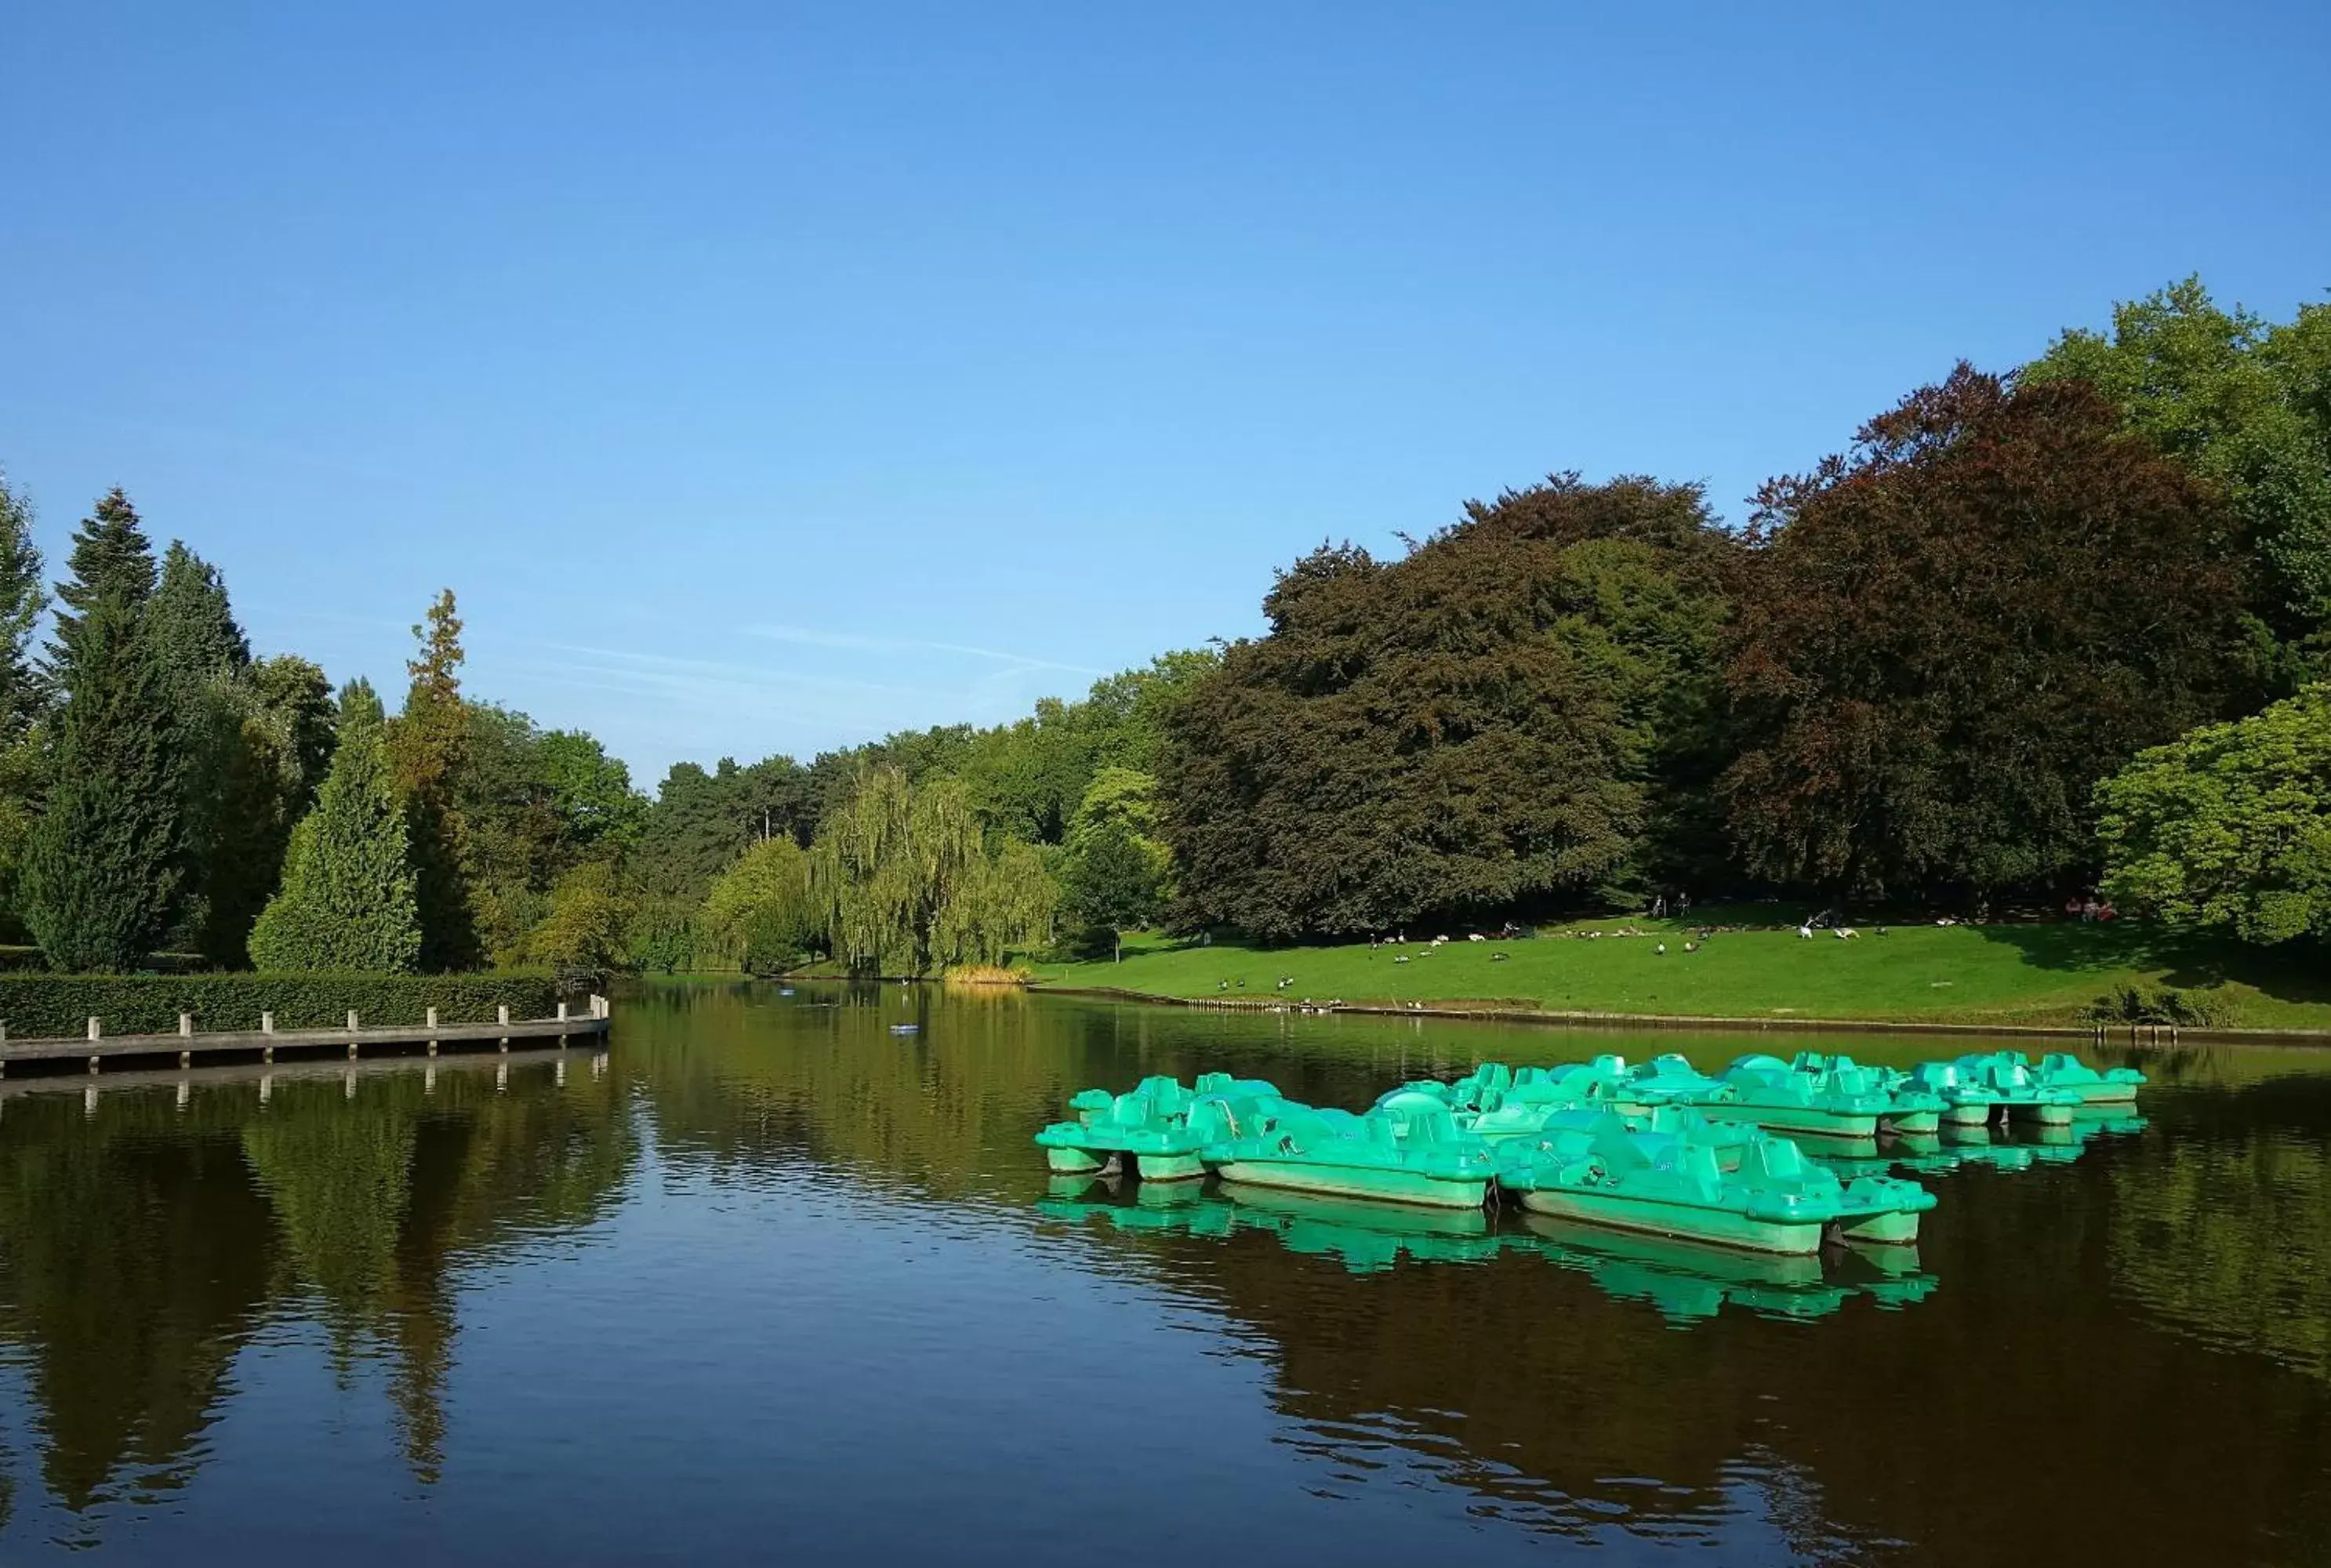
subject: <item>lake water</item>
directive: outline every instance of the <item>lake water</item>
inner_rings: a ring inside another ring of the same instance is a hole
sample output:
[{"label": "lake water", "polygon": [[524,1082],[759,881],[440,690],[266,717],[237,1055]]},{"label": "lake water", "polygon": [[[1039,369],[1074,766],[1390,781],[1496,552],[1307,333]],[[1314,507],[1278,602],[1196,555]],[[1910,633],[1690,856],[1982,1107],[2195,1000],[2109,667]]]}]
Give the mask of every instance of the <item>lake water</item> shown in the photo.
[{"label": "lake water", "polygon": [[[1202,1189],[1055,1185],[1029,1137],[1078,1088],[1219,1067],[1275,1079],[1296,1098],[1358,1107],[1403,1076],[1686,1046],[1704,1066],[1793,1042],[1191,1012],[1043,998],[954,1000],[926,990],[658,986],[621,1003],[608,1052],[310,1068],[154,1084],[7,1081],[0,1103],[0,1563],[92,1548],[121,1563],[901,1562],[995,1563],[1635,1561],[2322,1563],[2331,1544],[2331,1052],[2243,1048],[2147,1051],[2144,1126],[2023,1150],[1957,1149],[1916,1256],[1847,1251],[1790,1264],[1497,1221],[1234,1201]],[[1825,1037],[1822,1047],[1907,1064],[1933,1043]]]}]

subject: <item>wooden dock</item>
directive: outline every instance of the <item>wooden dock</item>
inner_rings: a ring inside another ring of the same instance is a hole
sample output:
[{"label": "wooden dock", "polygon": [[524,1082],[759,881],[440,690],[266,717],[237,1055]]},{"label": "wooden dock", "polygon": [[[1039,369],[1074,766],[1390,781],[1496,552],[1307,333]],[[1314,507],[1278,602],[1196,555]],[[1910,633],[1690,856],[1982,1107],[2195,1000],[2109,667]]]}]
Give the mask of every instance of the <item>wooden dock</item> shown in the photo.
[{"label": "wooden dock", "polygon": [[483,1076],[490,1072],[497,1093],[509,1088],[512,1070],[549,1065],[559,1086],[566,1086],[570,1063],[580,1063],[595,1081],[608,1070],[608,1050],[604,1035],[570,1047],[566,1040],[518,1047],[503,1053],[463,1052],[433,1058],[398,1053],[344,1061],[322,1057],[269,1064],[241,1060],[210,1062],[188,1068],[133,1066],[108,1071],[96,1079],[82,1074],[47,1072],[0,1079],[0,1113],[10,1104],[32,1097],[81,1094],[85,1113],[95,1115],[101,1096],[163,1087],[174,1088],[181,1109],[190,1104],[194,1089],[250,1085],[262,1107],[271,1102],[275,1088],[288,1083],[338,1081],[347,1098],[355,1098],[361,1080],[409,1074],[421,1079],[424,1094],[434,1094],[441,1073]]},{"label": "wooden dock", "polygon": [[181,1070],[202,1061],[241,1057],[273,1064],[280,1051],[300,1056],[330,1053],[357,1060],[363,1050],[409,1051],[419,1047],[433,1057],[444,1047],[495,1047],[506,1053],[513,1041],[538,1041],[606,1036],[612,1012],[605,997],[593,994],[584,1012],[562,1002],[555,1017],[513,1020],[506,1004],[494,1022],[441,1024],[433,1007],[422,1023],[364,1027],[357,1012],[351,1010],[344,1028],[278,1031],[271,1014],[263,1014],[258,1030],[196,1031],[192,1014],[181,1013],[179,1030],[170,1033],[105,1035],[97,1018],[89,1019],[86,1035],[71,1038],[10,1040],[0,1028],[0,1079],[12,1064],[81,1063],[93,1075],[111,1061],[176,1058]]}]

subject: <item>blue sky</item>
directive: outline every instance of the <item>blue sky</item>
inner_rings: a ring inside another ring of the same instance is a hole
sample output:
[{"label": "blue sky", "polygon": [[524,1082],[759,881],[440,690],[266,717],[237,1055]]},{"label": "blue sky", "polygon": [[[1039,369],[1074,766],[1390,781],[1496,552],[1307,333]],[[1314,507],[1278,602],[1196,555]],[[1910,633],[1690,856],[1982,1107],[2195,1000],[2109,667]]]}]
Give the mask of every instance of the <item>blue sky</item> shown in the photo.
[{"label": "blue sky", "polygon": [[2331,286],[2331,8],[2319,4],[1841,5],[1270,3],[1069,4],[258,5],[16,0],[0,14],[0,465],[35,501],[51,561],[97,493],[124,484],[159,542],[180,536],[223,568],[255,642],[400,689],[407,628],[439,585],[456,588],[468,624],[471,691],[599,734],[651,784],[674,758],[812,752],[908,726],[1004,718],[1162,650],[1254,631],[1271,570],[1329,536],[1384,549],[1453,518],[1461,501],[1564,468],[1702,480],[1728,517],[1760,480],[1841,445],[1860,421],[1963,356],[1995,368],[2187,271],[2279,318]]}]

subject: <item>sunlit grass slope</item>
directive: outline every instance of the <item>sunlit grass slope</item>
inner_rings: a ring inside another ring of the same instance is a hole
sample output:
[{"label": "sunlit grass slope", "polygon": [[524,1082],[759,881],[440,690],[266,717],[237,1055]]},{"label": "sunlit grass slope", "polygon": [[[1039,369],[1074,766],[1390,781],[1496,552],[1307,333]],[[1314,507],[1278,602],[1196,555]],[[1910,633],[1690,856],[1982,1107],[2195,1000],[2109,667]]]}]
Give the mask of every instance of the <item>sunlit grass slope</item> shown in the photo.
[{"label": "sunlit grass slope", "polygon": [[1868,927],[1855,941],[1820,933],[1803,940],[1792,929],[1722,931],[1689,954],[1698,923],[1626,918],[1565,929],[1604,932],[1598,939],[1551,931],[1528,939],[1470,942],[1462,931],[1439,948],[1415,939],[1399,947],[1354,945],[1269,948],[1148,938],[1127,941],[1124,961],[1036,965],[1040,985],[1118,988],[1153,994],[1371,1003],[1491,1003],[1559,1012],[1992,1022],[2069,1022],[2094,998],[2124,986],[2176,986],[2201,992],[2225,1024],[2256,1028],[2331,1028],[2331,980],[2317,955],[2269,955],[2177,941],[2139,923],[1892,927],[1883,937]]}]

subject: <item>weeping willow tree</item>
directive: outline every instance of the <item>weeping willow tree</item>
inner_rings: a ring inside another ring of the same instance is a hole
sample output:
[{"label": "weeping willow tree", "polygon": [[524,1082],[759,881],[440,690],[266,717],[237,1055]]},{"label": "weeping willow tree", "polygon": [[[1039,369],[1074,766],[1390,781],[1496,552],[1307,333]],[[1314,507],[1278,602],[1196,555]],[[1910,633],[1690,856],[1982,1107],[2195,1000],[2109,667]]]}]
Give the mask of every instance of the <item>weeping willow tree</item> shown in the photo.
[{"label": "weeping willow tree", "polygon": [[825,914],[812,893],[807,856],[790,836],[778,835],[754,844],[713,882],[699,915],[704,955],[720,966],[736,966],[756,974],[779,972],[823,946],[826,932]]},{"label": "weeping willow tree", "polygon": [[1038,850],[1014,842],[991,856],[967,794],[959,782],[943,777],[915,787],[898,768],[879,765],[861,772],[845,803],[825,821],[808,855],[809,887],[835,958],[855,971],[890,974],[928,974],[957,964],[999,962],[1008,949],[1049,941],[1056,895]]}]

